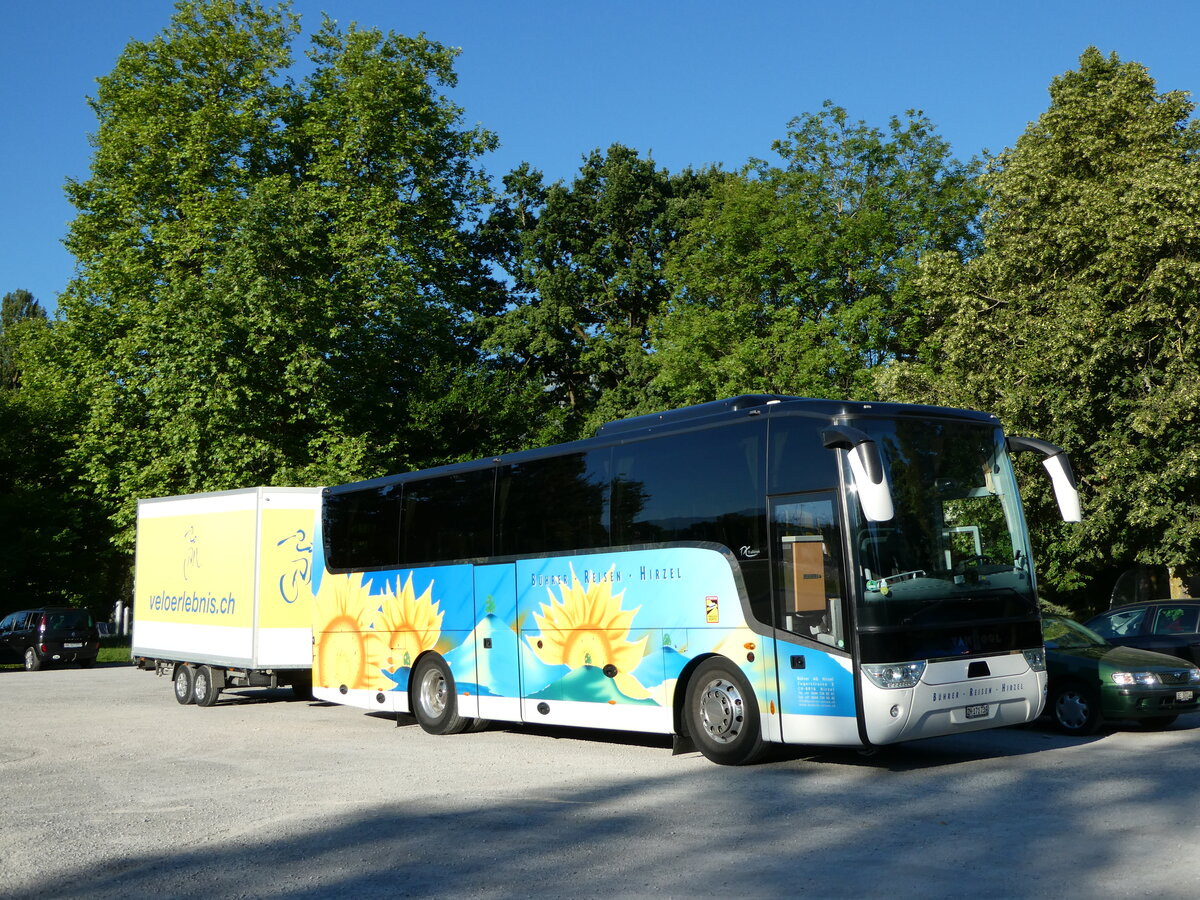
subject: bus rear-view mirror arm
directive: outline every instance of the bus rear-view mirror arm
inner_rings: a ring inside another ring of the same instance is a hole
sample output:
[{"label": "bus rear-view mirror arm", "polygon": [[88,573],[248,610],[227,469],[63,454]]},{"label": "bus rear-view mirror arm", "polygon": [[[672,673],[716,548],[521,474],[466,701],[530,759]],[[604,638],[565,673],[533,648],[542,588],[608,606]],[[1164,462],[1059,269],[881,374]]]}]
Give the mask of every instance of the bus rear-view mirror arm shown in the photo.
[{"label": "bus rear-view mirror arm", "polygon": [[1010,452],[1036,452],[1042,455],[1042,461],[1050,476],[1053,488],[1062,518],[1066,522],[1080,522],[1082,517],[1080,499],[1076,480],[1067,455],[1061,448],[1048,442],[1032,438],[1013,436],[1007,436],[1007,444]]},{"label": "bus rear-view mirror arm", "polygon": [[825,449],[841,449],[847,451],[847,457],[861,508],[868,521],[877,522],[890,521],[894,516],[893,500],[878,447],[873,439],[863,431],[848,425],[835,425],[821,432]]}]

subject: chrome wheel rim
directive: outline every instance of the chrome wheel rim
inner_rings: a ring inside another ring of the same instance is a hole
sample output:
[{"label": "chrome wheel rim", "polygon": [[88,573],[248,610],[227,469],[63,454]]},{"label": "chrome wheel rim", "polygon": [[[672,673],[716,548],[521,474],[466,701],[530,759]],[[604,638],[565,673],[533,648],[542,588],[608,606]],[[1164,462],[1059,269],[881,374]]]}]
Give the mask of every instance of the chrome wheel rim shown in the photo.
[{"label": "chrome wheel rim", "polygon": [[423,709],[433,718],[439,718],[446,708],[447,700],[447,683],[442,674],[434,669],[430,669],[423,675],[420,687],[420,698]]},{"label": "chrome wheel rim", "polygon": [[702,726],[709,737],[717,743],[726,744],[736,740],[741,731],[744,720],[744,700],[736,684],[724,678],[716,678],[705,685],[699,696],[699,713]]}]

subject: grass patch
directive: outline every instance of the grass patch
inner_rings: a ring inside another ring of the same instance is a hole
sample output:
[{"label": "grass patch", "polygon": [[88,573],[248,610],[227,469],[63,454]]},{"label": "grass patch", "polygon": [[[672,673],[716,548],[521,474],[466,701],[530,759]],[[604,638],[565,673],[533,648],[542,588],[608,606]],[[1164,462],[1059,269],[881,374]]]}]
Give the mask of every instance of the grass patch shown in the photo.
[{"label": "grass patch", "polygon": [[131,645],[128,637],[115,639],[111,638],[102,639],[97,658],[97,662],[102,663],[122,662],[129,663],[131,658]]}]

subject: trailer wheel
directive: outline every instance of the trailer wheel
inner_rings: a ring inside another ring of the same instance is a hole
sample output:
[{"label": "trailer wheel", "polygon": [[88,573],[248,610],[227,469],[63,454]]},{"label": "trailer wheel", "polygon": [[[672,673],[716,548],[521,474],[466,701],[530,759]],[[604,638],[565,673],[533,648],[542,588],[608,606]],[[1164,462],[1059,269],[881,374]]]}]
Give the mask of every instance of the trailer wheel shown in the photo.
[{"label": "trailer wheel", "polygon": [[194,702],[193,691],[193,670],[189,665],[181,664],[176,667],[174,675],[174,691],[177,702],[183,705],[188,705]]},{"label": "trailer wheel", "polygon": [[413,713],[422,729],[428,733],[442,735],[462,733],[471,726],[472,720],[458,715],[455,684],[447,665],[440,656],[430,654],[420,659],[413,673],[411,700]]},{"label": "trailer wheel", "polygon": [[751,687],[737,667],[725,659],[713,657],[701,663],[689,680],[686,692],[684,715],[689,735],[702,754],[717,764],[740,765],[751,763],[761,756],[766,746],[762,738],[757,701]]},{"label": "trailer wheel", "polygon": [[192,692],[195,703],[202,707],[211,707],[217,702],[220,692],[220,688],[217,684],[217,680],[214,676],[213,670],[209,666],[205,665],[199,667],[195,675]]}]

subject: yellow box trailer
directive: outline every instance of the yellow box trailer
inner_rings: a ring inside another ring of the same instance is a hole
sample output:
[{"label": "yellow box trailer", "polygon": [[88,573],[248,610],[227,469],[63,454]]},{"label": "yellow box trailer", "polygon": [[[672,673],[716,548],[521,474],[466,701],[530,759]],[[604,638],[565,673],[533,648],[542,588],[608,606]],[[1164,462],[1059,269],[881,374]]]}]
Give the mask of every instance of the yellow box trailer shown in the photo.
[{"label": "yellow box trailer", "polygon": [[139,667],[172,677],[177,701],[211,706],[225,687],[276,687],[291,684],[298,694],[311,690],[313,537],[321,500],[320,488],[259,487],[247,489],[139,500],[138,507],[132,640],[132,657]]}]

